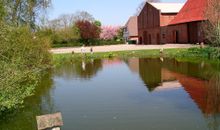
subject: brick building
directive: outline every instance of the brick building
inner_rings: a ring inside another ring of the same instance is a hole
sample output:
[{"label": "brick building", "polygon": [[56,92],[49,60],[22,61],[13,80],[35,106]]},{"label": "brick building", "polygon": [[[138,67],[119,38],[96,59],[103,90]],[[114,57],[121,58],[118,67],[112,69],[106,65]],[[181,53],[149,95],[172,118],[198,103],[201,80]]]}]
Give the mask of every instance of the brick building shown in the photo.
[{"label": "brick building", "polygon": [[138,42],[138,29],[137,20],[137,16],[133,16],[131,17],[130,17],[124,28],[124,38],[126,43],[129,43],[127,42],[131,41],[137,44]]},{"label": "brick building", "polygon": [[183,6],[183,4],[177,3],[152,3],[146,2],[142,9],[138,15],[137,18],[138,24],[138,28],[139,44],[157,44],[166,43],[166,33],[167,25],[172,21],[179,11]]},{"label": "brick building", "polygon": [[168,28],[166,34],[167,34],[166,41],[169,43],[197,43],[202,42],[205,40],[203,31],[202,30],[202,22],[207,19],[205,19],[204,14],[206,8],[207,2],[206,0],[188,0],[181,10],[180,11],[173,20],[169,23]]}]

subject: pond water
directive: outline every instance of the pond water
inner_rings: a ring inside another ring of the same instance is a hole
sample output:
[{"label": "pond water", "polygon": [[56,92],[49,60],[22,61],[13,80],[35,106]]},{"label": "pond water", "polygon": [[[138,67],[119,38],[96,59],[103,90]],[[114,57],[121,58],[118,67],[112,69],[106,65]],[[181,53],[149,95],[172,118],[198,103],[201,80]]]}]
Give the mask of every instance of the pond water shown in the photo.
[{"label": "pond water", "polygon": [[42,79],[42,83],[36,91],[36,95],[29,98],[25,101],[24,108],[0,118],[0,130],[36,130],[36,115],[58,112],[62,113],[64,124],[61,130],[220,130],[220,66],[217,64],[208,64],[204,62],[199,63],[179,62],[173,59],[147,59],[132,58],[126,60],[116,59],[109,59],[82,61],[75,63],[65,63],[48,74]]}]

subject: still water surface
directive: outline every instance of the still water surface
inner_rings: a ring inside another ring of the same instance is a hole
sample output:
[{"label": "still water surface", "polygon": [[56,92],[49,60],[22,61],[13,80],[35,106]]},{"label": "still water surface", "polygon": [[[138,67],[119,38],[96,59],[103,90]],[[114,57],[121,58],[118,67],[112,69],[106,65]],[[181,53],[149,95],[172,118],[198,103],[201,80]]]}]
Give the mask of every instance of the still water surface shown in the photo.
[{"label": "still water surface", "polygon": [[15,114],[10,114],[1,118],[0,123],[0,130],[36,130],[36,115],[46,114],[61,111],[63,116],[64,124],[61,130],[220,130],[220,66],[217,64],[208,64],[204,62],[198,63],[181,62],[171,59],[144,59],[132,58],[127,60],[115,59],[90,60],[89,62],[82,61],[75,63],[66,63],[49,73],[42,79],[42,83],[37,90],[35,95],[26,100],[24,108],[15,112]]}]

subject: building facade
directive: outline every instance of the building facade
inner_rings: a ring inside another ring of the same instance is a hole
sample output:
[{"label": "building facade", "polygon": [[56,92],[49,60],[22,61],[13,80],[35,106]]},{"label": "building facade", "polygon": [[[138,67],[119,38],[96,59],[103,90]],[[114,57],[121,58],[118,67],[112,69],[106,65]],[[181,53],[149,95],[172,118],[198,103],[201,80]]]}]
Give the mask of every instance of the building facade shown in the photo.
[{"label": "building facade", "polygon": [[166,35],[167,25],[172,21],[179,11],[182,8],[183,4],[175,3],[152,3],[146,2],[142,9],[138,15],[137,19],[138,27],[139,44],[157,44],[166,43]]},{"label": "building facade", "polygon": [[169,24],[167,28],[167,36],[166,41],[169,43],[197,43],[204,42],[205,40],[204,34],[202,30],[202,22],[206,20],[204,16],[205,16],[205,12],[207,4],[207,1],[205,0],[188,0],[184,6],[176,16]]},{"label": "building facade", "polygon": [[138,36],[138,29],[137,20],[137,16],[133,16],[131,17],[130,17],[124,28],[124,37],[125,43],[127,43],[128,45],[129,42],[134,44],[138,44],[139,41]]}]

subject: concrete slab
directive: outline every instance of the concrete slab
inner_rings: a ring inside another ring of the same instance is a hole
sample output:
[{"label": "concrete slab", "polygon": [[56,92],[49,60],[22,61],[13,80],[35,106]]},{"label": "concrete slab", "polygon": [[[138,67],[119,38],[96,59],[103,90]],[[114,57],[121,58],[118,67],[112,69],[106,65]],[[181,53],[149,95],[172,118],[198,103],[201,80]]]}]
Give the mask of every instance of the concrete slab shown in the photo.
[{"label": "concrete slab", "polygon": [[[36,117],[37,121],[38,130],[42,130],[50,128],[53,129],[51,128],[63,126],[62,116],[60,112],[58,113],[51,114],[39,116]],[[57,130],[56,128],[55,130]]]}]

